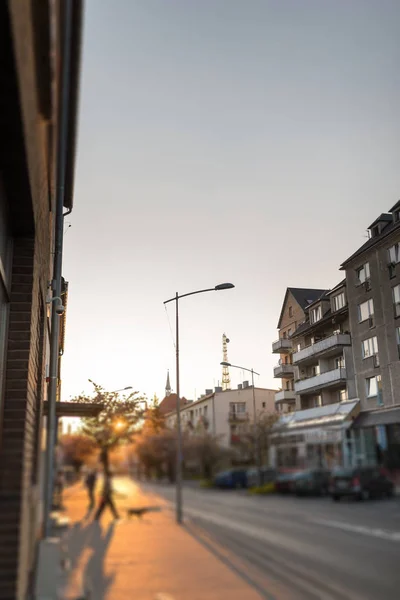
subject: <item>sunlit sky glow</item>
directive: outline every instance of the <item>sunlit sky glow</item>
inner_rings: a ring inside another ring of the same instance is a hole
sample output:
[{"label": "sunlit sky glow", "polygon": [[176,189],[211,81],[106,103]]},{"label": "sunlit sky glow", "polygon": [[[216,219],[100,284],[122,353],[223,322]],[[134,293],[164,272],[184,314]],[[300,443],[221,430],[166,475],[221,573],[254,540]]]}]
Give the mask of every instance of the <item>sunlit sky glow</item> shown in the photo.
[{"label": "sunlit sky glow", "polygon": [[[163,395],[168,368],[175,388],[173,329],[174,306],[164,309],[163,301],[175,295],[231,280],[236,289],[184,299],[181,303],[181,389],[191,399],[221,381],[222,333],[229,335],[229,360],[261,372],[257,385],[278,387],[271,373],[276,360],[270,351],[286,286],[330,288],[340,280],[339,264],[365,241],[366,227],[399,199],[400,129],[399,120],[400,92],[398,26],[400,19],[400,2],[365,0],[325,2],[318,0],[88,0],[86,4],[79,141],[74,208],[65,238],[64,276],[70,283],[67,336],[63,366],[63,399],[91,389],[88,377],[112,390],[129,385],[148,395]],[[243,373],[230,371],[234,385],[243,379]]]}]

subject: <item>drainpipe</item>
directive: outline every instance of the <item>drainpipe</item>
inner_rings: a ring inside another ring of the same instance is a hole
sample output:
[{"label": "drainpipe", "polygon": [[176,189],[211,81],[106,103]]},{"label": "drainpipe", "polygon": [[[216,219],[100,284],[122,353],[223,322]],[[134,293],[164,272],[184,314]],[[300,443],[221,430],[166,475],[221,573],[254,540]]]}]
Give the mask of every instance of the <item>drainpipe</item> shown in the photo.
[{"label": "drainpipe", "polygon": [[[67,154],[68,128],[68,104],[70,89],[72,16],[72,0],[65,0],[65,22],[63,48],[61,82],[61,93],[59,119],[59,134],[57,144],[55,227],[55,239],[52,290],[52,300],[61,297],[62,277],[62,265],[64,218],[71,210],[64,213],[64,201]],[[52,302],[49,373],[47,435],[46,476],[44,513],[44,535],[47,539],[51,534],[51,521],[50,516],[52,508],[54,479],[56,432],[57,421],[56,414],[56,402],[58,371],[58,359],[60,323],[60,317],[57,313],[57,302]]]}]

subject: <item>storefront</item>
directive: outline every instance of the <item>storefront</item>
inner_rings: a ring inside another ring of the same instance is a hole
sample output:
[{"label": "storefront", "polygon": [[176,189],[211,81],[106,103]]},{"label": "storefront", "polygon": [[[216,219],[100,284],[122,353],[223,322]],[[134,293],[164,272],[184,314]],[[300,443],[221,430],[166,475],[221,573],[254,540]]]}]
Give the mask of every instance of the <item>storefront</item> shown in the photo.
[{"label": "storefront", "polygon": [[378,464],[384,466],[393,473],[400,473],[400,406],[392,409],[388,409],[371,411],[361,413],[354,424],[354,435],[360,464]]},{"label": "storefront", "polygon": [[276,425],[275,432],[271,437],[271,462],[275,467],[296,468],[326,468],[330,469],[340,465],[349,466],[354,464],[355,441],[351,433],[351,426],[359,411],[359,400],[353,400],[348,402],[337,403],[316,408],[296,412],[281,418]]}]

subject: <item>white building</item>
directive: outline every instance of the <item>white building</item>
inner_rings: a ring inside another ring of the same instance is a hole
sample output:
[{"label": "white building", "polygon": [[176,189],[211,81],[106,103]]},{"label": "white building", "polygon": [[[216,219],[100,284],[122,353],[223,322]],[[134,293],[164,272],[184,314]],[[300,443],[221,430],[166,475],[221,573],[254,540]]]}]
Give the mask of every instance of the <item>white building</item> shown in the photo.
[{"label": "white building", "polygon": [[[221,445],[228,448],[240,443],[240,436],[250,432],[254,421],[253,390],[248,381],[244,381],[243,384],[239,384],[237,389],[223,391],[221,387],[216,387],[215,390],[207,389],[204,395],[194,402],[190,402],[181,408],[182,429],[196,432],[202,427],[211,434],[217,436]],[[275,413],[275,390],[255,387],[254,390],[257,419],[264,413]],[[166,422],[168,427],[172,428],[176,426],[176,410],[166,414]]]}]

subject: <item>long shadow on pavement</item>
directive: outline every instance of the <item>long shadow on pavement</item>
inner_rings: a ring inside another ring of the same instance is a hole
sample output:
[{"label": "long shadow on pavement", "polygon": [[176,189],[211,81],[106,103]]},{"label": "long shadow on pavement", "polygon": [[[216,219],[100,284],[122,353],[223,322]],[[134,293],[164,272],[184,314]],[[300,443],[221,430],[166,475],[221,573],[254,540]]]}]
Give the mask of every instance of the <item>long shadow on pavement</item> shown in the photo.
[{"label": "long shadow on pavement", "polygon": [[76,523],[69,531],[66,542],[69,561],[69,571],[66,584],[66,590],[75,590],[79,593],[84,593],[86,598],[93,600],[101,600],[106,597],[106,592],[115,579],[115,574],[105,575],[105,559],[114,531],[114,522],[103,530],[99,522],[91,522]]},{"label": "long shadow on pavement", "polygon": [[105,600],[108,589],[114,581],[115,577],[115,573],[106,574],[105,569],[105,558],[115,530],[115,523],[111,522],[108,527],[103,530],[99,524],[95,522],[93,525],[94,530],[91,540],[91,546],[93,551],[89,560],[86,566],[85,572],[83,577],[85,589],[90,599],[97,600]]}]

